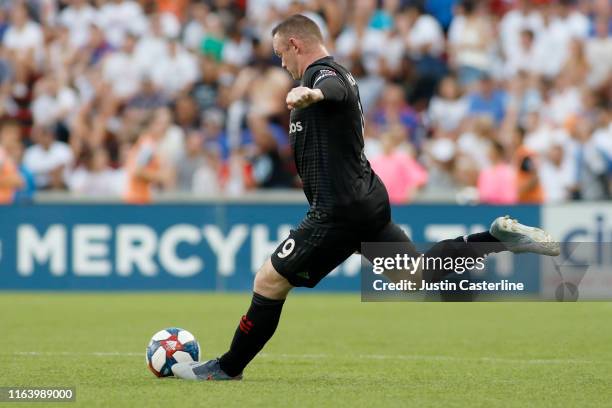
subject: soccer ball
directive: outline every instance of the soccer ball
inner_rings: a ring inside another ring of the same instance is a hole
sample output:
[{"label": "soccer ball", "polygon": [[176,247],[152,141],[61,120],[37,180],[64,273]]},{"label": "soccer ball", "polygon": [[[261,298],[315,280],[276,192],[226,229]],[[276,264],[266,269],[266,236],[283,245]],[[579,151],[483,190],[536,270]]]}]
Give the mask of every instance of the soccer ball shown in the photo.
[{"label": "soccer ball", "polygon": [[186,362],[199,361],[200,357],[200,347],[194,336],[186,330],[179,328],[167,328],[154,334],[146,349],[146,362],[150,370],[158,377],[164,377],[173,375],[171,368],[176,362]]}]

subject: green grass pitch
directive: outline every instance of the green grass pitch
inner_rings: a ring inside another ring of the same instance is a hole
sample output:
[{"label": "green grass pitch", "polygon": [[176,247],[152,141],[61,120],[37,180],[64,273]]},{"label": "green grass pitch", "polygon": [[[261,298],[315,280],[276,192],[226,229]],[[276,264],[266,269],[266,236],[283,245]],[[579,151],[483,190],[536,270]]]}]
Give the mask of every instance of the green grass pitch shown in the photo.
[{"label": "green grass pitch", "polygon": [[240,316],[246,311],[250,298],[248,294],[206,294],[182,293],[128,294],[0,293],[0,386],[75,386],[77,403],[49,403],[53,406],[145,407],[242,406],[379,407],[386,406],[443,407],[545,407],[612,406],[612,303],[360,303],[358,295],[320,295],[294,294],[288,299],[277,334],[247,369],[244,382],[196,383],[154,377],[145,367],[144,352],[151,334],[165,327],[176,326],[191,330],[201,343],[203,358],[215,357],[225,351]]}]

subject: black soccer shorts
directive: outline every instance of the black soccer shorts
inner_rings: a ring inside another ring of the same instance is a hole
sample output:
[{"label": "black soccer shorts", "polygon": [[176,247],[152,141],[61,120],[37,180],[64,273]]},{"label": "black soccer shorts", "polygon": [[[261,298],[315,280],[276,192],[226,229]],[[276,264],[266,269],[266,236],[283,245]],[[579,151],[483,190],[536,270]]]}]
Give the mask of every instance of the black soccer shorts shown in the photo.
[{"label": "black soccer shorts", "polygon": [[409,238],[401,228],[392,222],[385,223],[383,227],[368,228],[361,226],[355,228],[355,224],[345,225],[315,223],[306,218],[297,229],[291,230],[289,235],[277,248],[271,256],[271,261],[276,271],[288,280],[290,284],[296,287],[306,287],[313,288],[327,275],[351,255],[360,251],[362,242],[405,242],[409,245],[408,250],[417,253]]}]

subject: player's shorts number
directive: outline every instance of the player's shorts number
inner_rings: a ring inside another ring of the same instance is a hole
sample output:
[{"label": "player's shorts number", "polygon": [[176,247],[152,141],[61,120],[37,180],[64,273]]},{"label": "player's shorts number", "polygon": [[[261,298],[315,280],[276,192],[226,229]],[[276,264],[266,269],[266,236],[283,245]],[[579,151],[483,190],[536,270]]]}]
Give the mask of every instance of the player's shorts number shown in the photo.
[{"label": "player's shorts number", "polygon": [[286,240],[281,249],[281,252],[278,252],[277,255],[281,259],[286,257],[291,254],[295,247],[295,240],[291,238]]}]

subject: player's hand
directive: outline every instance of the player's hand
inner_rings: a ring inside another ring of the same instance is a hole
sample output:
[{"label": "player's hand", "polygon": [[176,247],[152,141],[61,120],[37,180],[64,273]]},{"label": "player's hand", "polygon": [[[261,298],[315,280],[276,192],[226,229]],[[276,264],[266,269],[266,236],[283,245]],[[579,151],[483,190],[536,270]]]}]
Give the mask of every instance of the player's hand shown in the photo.
[{"label": "player's hand", "polygon": [[291,90],[286,97],[286,101],[288,109],[303,108],[324,99],[323,93],[318,89],[313,89],[306,87],[296,87]]}]

